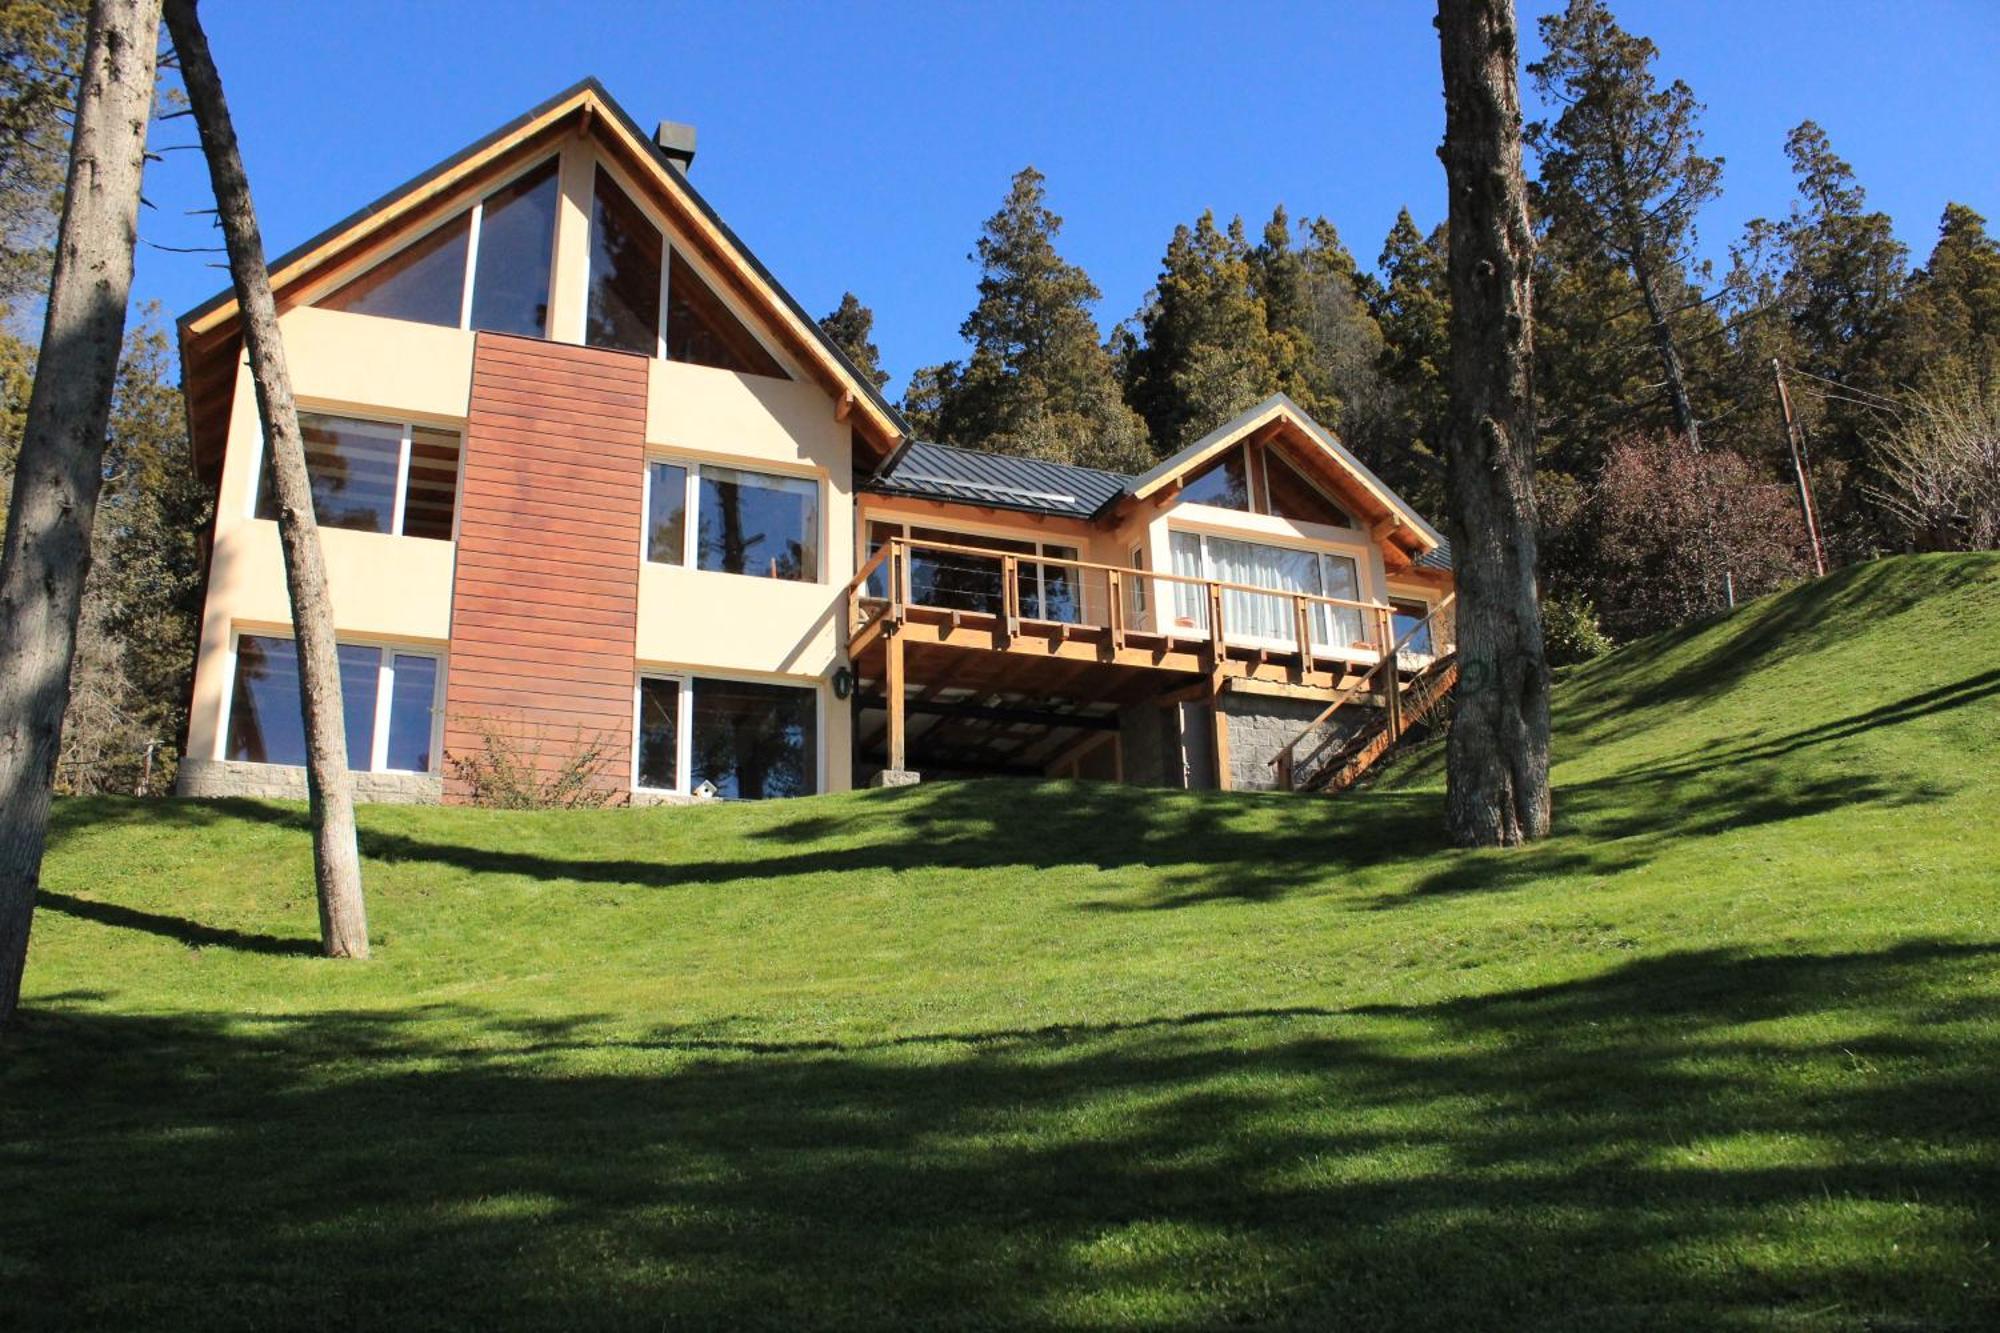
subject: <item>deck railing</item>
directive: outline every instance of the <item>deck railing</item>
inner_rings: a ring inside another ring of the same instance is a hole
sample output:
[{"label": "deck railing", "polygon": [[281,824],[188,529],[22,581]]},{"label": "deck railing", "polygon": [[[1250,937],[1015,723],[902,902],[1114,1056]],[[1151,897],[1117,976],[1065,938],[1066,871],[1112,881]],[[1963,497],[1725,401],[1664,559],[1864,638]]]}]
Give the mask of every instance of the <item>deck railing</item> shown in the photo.
[{"label": "deck railing", "polygon": [[1060,633],[1066,625],[1107,631],[1115,646],[1133,633],[1238,648],[1300,654],[1302,659],[1335,658],[1374,663],[1395,638],[1393,610],[1381,603],[1062,558],[1029,551],[1014,551],[894,536],[872,553],[845,590],[851,628],[857,629],[878,613],[900,623],[914,607],[990,619],[1009,638],[1026,627]]}]

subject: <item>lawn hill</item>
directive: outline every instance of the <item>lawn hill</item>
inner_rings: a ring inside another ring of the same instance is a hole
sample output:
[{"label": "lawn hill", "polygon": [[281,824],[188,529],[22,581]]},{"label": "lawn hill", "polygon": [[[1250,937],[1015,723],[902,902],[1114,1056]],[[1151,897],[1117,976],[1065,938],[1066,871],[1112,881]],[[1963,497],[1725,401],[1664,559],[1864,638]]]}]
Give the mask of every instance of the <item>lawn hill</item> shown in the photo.
[{"label": "lawn hill", "polygon": [[1953,555],[1866,563],[1566,672],[1555,690],[1556,835],[1524,851],[1458,851],[1441,836],[1441,756],[1419,749],[1365,788],[1331,799],[996,780],[704,808],[518,814],[462,808],[364,808],[361,829],[374,960],[318,959],[304,811],[284,804],[93,800],[58,804],[19,1027],[0,1046],[0,1322],[10,1327],[1093,1327],[1977,1328],[2000,1319],[2000,557]]}]

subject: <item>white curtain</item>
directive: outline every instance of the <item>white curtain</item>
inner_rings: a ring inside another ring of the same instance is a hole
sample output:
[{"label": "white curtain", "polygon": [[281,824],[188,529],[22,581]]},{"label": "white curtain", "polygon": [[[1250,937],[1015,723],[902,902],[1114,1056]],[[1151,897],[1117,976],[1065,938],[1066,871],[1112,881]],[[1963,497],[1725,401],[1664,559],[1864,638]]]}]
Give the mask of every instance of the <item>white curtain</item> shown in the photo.
[{"label": "white curtain", "polygon": [[[1359,601],[1358,566],[1349,558],[1202,534],[1174,531],[1169,534],[1174,574],[1273,590],[1272,596],[1237,589],[1223,592],[1225,632],[1231,640],[1256,639],[1290,645],[1295,642],[1291,594],[1321,595]],[[1316,647],[1343,647],[1366,636],[1361,610],[1313,604],[1312,627]],[[1206,590],[1198,585],[1176,583],[1173,595],[1175,623],[1182,631],[1208,632]]]},{"label": "white curtain", "polygon": [[[1365,637],[1362,614],[1358,608],[1320,606],[1315,609],[1315,640],[1320,646],[1344,647]],[[1325,595],[1352,601],[1359,601],[1358,570],[1355,561],[1344,556],[1321,555]]]},{"label": "white curtain", "polygon": [[[1205,634],[1209,630],[1205,590],[1198,584],[1176,582],[1172,585],[1174,621],[1170,628],[1183,630],[1196,629]],[[1198,534],[1176,531],[1170,531],[1170,547],[1173,573],[1184,578],[1201,579],[1206,577],[1203,568],[1200,538]]]}]

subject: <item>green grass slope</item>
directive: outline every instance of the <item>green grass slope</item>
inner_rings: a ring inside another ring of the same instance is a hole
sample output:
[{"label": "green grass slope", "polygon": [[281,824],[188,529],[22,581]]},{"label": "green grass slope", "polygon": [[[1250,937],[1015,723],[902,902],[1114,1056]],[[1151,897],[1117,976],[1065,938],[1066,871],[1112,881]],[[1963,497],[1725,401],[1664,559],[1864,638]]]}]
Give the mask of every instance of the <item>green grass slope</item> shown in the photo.
[{"label": "green grass slope", "polygon": [[1557,837],[1514,854],[1444,847],[1434,756],[1339,800],[1145,792],[1082,784],[950,784],[758,806],[538,815],[372,808],[362,818],[374,962],[315,959],[307,838],[295,807],[91,801],[59,807],[20,1029],[0,1043],[0,1322],[15,1326],[1074,1327],[1974,1328],[2000,1315],[2000,558],[1886,560],[1628,649],[1568,676],[1557,689]]}]

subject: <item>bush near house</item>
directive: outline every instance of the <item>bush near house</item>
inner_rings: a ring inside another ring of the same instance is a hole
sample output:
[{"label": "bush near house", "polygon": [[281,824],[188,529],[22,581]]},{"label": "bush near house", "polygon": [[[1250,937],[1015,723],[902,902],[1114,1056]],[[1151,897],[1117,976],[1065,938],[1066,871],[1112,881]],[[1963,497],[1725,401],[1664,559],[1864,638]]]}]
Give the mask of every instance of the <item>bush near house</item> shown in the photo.
[{"label": "bush near house", "polygon": [[695,810],[510,812],[378,807],[362,812],[376,961],[354,966],[314,958],[308,837],[297,807],[75,800],[61,806],[30,972],[27,1020],[0,1057],[0,1278],[12,1327],[458,1326],[1629,1327],[1976,1328],[1999,1319],[2000,1118],[2000,557],[1938,556],[1868,564],[1580,665],[1557,687],[1557,836],[1523,852],[1474,854],[1442,844],[1435,757],[1418,756],[1369,790],[1332,800],[994,781]]}]

